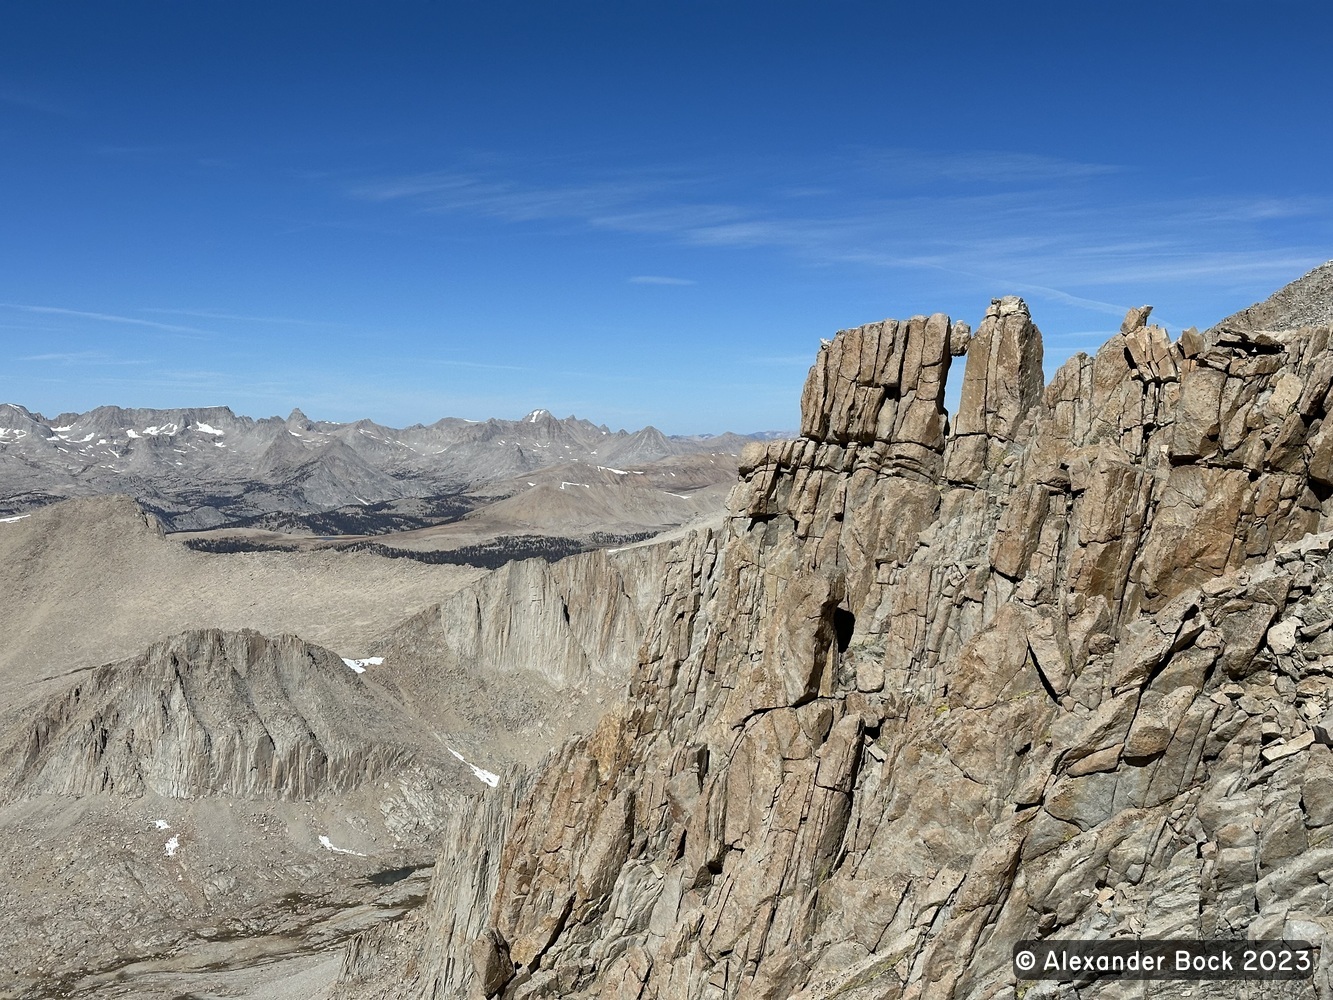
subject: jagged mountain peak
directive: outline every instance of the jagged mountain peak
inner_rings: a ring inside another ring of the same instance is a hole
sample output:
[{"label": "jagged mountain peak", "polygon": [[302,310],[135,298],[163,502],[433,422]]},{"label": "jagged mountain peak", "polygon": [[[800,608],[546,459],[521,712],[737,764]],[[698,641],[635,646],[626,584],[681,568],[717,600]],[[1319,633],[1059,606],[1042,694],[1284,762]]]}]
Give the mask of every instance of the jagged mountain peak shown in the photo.
[{"label": "jagged mountain peak", "polygon": [[299,407],[293,409],[286,419],[285,424],[289,430],[295,430],[301,432],[309,432],[313,430],[315,425]]},{"label": "jagged mountain peak", "polygon": [[[55,423],[15,405],[0,408],[0,482],[7,484],[8,513],[19,513],[59,497],[107,492],[130,493],[152,503],[175,531],[246,522],[279,509],[302,516],[410,497],[428,498],[455,494],[472,486],[502,482],[538,469],[575,462],[597,464],[642,464],[713,449],[696,438],[667,438],[653,428],[613,436],[631,447],[609,444],[607,429],[573,415],[561,420],[542,407],[517,420],[472,421],[447,417],[428,426],[388,427],[367,419],[344,424],[312,420],[297,407],[287,417],[241,418],[225,407],[148,410],[103,406],[83,414],[63,414]],[[355,463],[332,442],[339,442],[360,457]]]}]

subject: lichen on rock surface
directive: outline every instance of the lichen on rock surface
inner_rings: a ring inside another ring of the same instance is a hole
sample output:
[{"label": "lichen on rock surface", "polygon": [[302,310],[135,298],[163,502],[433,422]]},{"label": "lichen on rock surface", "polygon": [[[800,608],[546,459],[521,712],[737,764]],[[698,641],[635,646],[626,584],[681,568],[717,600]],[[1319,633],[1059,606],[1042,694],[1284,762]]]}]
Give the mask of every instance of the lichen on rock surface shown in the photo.
[{"label": "lichen on rock surface", "polygon": [[[1333,381],[1330,329],[1189,332],[1174,342],[1138,308],[1096,356],[1076,355],[1043,386],[1040,335],[1021,299],[997,299],[975,333],[941,315],[848,329],[822,347],[804,389],[801,438],[748,447],[724,525],[676,546],[622,711],[548,759],[508,828],[474,968],[456,962],[430,982],[436,997],[481,990],[506,998],[946,998],[1015,996],[1010,949],[1024,937],[1324,937],[1333,920],[1326,877],[1333,868],[1333,755],[1324,726],[1333,693],[1333,563],[1329,563]],[[951,358],[966,348],[961,410],[951,430],[943,394]],[[1326,995],[1327,967],[1280,995]]]}]

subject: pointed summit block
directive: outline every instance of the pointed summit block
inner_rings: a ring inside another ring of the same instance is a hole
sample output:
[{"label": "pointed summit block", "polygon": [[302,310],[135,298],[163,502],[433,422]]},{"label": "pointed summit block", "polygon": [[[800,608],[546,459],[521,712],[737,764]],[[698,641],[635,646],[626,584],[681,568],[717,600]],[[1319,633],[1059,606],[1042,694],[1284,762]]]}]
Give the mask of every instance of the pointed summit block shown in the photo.
[{"label": "pointed summit block", "polygon": [[1128,334],[1138,329],[1146,327],[1148,319],[1153,309],[1152,305],[1145,305],[1140,307],[1130,309],[1122,323],[1119,331],[1123,334]]},{"label": "pointed summit block", "polygon": [[1025,302],[1014,295],[994,300],[969,344],[954,442],[947,462],[946,475],[953,482],[978,482],[981,476],[996,464],[1027,412],[1040,401],[1044,385],[1042,339]]},{"label": "pointed summit block", "polygon": [[313,429],[313,424],[300,408],[294,408],[286,419],[286,425],[288,430],[300,433],[308,432]]}]

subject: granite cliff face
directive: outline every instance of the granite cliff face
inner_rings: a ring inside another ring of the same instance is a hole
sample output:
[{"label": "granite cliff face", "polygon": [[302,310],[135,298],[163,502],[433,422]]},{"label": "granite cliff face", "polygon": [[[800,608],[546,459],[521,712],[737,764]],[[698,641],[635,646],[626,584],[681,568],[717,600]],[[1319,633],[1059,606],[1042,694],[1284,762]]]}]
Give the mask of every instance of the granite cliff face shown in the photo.
[{"label": "granite cliff face", "polygon": [[[1095,357],[1075,356],[1043,387],[1040,336],[1021,299],[995,301],[975,333],[941,315],[845,330],[821,349],[804,391],[801,439],[748,446],[725,524],[677,546],[630,683],[627,707],[547,760],[507,828],[486,916],[465,968],[458,949],[441,956],[441,915],[478,922],[476,901],[439,886],[429,948],[398,943],[428,970],[408,985],[374,987],[370,973],[350,995],[654,998],[940,998],[1075,995],[1073,988],[1014,983],[1011,946],[1025,936],[1327,937],[1333,852],[1333,676],[1333,567],[1328,558],[1333,488],[1333,355],[1330,328],[1188,331],[1174,342],[1139,308]],[[960,417],[950,430],[942,396],[952,357],[967,353]],[[1327,967],[1284,995],[1326,995]]]}]

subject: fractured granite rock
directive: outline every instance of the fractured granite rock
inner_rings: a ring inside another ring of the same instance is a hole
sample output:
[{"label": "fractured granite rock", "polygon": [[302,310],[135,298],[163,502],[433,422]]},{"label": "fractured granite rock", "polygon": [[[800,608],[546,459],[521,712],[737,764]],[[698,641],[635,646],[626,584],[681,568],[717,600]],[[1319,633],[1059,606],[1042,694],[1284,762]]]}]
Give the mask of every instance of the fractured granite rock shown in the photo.
[{"label": "fractured granite rock", "polygon": [[[1333,538],[1324,428],[1333,402],[1329,328],[1195,333],[1174,342],[1138,308],[1096,356],[1077,355],[1042,387],[1040,335],[1020,299],[997,299],[970,340],[945,316],[883,322],[844,332],[822,348],[803,392],[802,438],[747,448],[727,522],[676,549],[630,682],[626,709],[548,759],[508,830],[475,966],[433,981],[436,996],[692,998],[985,998],[1015,995],[1010,949],[1022,937],[1274,937],[1297,932],[1324,944],[1332,921],[1333,752],[1324,743],[1333,695]],[[943,379],[961,339],[967,339],[962,411],[948,434]],[[1326,996],[1328,966],[1271,996]],[[1069,984],[1029,996],[1094,996]]]}]

